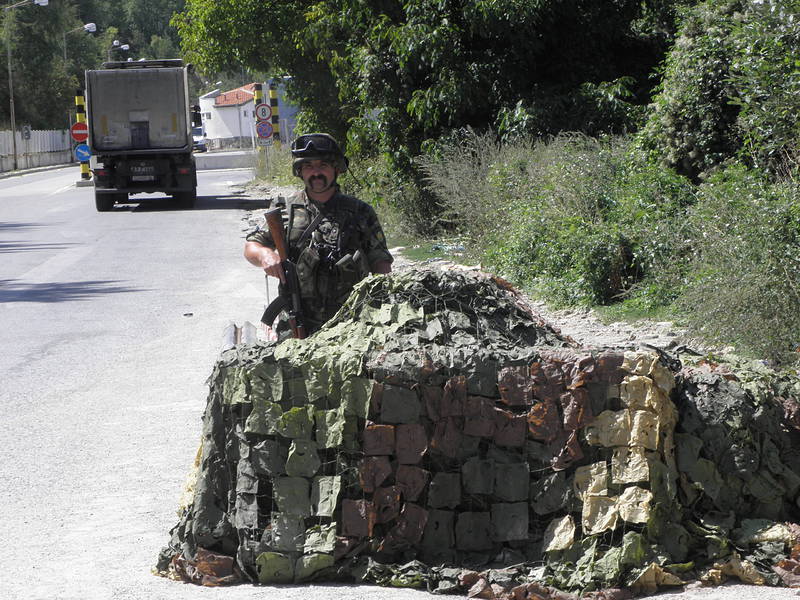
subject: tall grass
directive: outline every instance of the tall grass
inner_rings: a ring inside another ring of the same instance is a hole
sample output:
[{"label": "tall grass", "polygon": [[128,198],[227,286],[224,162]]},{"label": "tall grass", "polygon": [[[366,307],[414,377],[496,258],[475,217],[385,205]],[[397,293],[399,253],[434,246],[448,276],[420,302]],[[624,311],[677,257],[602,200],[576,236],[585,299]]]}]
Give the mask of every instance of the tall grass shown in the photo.
[{"label": "tall grass", "polygon": [[672,170],[640,161],[625,138],[594,139],[579,135],[562,135],[546,142],[522,141],[499,145],[493,136],[464,132],[456,143],[418,160],[427,184],[443,208],[440,222],[459,233],[486,266],[556,305],[630,305],[640,314],[669,315],[690,325],[699,336],[720,344],[733,344],[744,354],[786,361],[799,356],[791,351],[800,343],[800,186],[790,182],[770,183],[755,172],[733,164],[698,187]]},{"label": "tall grass", "polygon": [[769,183],[759,172],[735,165],[713,177],[699,188],[699,201],[689,213],[689,228],[692,233],[693,249],[691,276],[678,300],[689,324],[707,338],[720,343],[732,344],[746,352],[777,361],[792,358],[791,351],[800,347],[800,187],[792,182]]}]

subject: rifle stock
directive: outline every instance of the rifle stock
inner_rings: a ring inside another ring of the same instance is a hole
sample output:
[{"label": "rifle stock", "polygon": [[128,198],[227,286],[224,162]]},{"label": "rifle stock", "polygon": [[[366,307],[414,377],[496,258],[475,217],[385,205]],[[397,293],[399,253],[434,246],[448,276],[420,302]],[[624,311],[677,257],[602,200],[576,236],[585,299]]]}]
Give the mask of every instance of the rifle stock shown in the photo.
[{"label": "rifle stock", "polygon": [[[289,259],[288,249],[284,231],[280,208],[272,208],[265,213],[266,222],[274,244],[282,264],[284,275],[284,282],[279,285],[279,297],[273,304],[280,301],[280,308],[286,308],[289,316],[289,324],[292,330],[293,338],[304,339],[307,334],[303,318],[299,284],[295,266]],[[271,314],[270,308],[274,305],[270,304],[264,315]]]}]

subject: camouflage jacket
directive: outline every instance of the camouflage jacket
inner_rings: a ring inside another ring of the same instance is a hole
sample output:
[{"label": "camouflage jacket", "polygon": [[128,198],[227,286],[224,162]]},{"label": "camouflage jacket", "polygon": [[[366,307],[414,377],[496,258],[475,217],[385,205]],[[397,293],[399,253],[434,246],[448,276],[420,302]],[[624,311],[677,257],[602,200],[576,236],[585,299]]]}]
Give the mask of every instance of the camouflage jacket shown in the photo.
[{"label": "camouflage jacket", "polygon": [[[270,208],[278,207],[282,209],[290,259],[296,264],[304,313],[309,332],[313,332],[337,312],[349,295],[354,285],[369,274],[377,262],[394,260],[388,251],[384,234],[373,208],[359,199],[338,192],[326,203],[318,203],[308,198],[304,190],[285,198],[279,197],[273,201]],[[268,229],[259,228],[249,234],[246,239],[274,249],[275,245]],[[321,217],[310,232],[305,232],[321,212]]]}]

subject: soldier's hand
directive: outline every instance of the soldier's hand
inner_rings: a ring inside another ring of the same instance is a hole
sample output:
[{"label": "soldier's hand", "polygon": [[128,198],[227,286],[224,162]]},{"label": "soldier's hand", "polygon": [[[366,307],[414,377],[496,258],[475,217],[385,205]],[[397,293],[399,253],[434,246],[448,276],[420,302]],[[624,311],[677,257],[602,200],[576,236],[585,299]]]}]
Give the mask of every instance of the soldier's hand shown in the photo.
[{"label": "soldier's hand", "polygon": [[261,266],[267,275],[278,278],[283,283],[285,283],[284,274],[284,270],[281,264],[280,258],[277,252],[268,248],[264,248],[261,254],[260,261]]}]

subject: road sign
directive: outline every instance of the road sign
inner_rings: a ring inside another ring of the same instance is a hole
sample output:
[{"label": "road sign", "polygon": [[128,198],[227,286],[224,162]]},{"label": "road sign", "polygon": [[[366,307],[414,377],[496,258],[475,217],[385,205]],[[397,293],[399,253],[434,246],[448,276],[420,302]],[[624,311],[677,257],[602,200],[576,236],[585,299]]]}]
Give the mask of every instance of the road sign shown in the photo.
[{"label": "road sign", "polygon": [[258,121],[265,121],[270,120],[272,115],[272,111],[271,106],[265,103],[259,103],[255,108],[255,114]]},{"label": "road sign", "polygon": [[271,146],[273,143],[273,139],[270,137],[258,137],[257,140],[257,145],[260,146]]},{"label": "road sign", "polygon": [[87,123],[83,122],[76,122],[70,127],[70,132],[72,139],[78,142],[85,142],[88,138],[88,127]]},{"label": "road sign", "polygon": [[26,124],[22,126],[22,130],[21,134],[23,140],[30,140],[31,138],[31,126],[27,124]]},{"label": "road sign", "polygon": [[83,162],[89,161],[91,155],[91,151],[88,145],[84,144],[80,144],[75,147],[74,152],[75,156],[78,161]]},{"label": "road sign", "polygon": [[273,133],[273,128],[271,123],[266,121],[261,121],[256,124],[256,132],[259,138],[270,138]]}]

